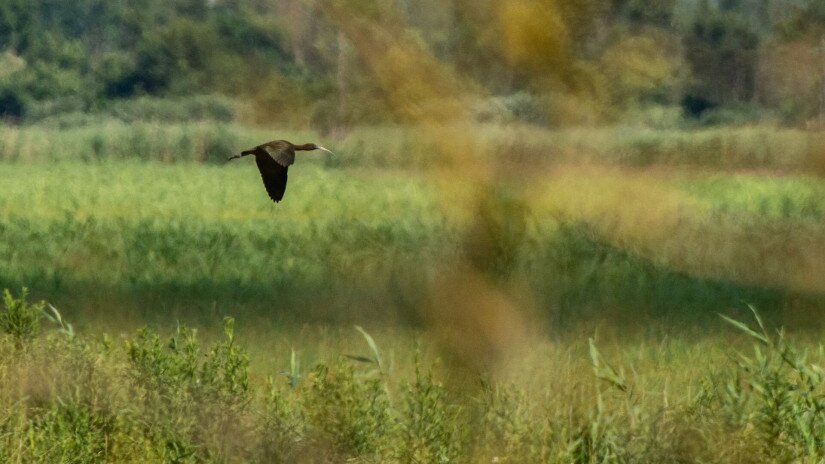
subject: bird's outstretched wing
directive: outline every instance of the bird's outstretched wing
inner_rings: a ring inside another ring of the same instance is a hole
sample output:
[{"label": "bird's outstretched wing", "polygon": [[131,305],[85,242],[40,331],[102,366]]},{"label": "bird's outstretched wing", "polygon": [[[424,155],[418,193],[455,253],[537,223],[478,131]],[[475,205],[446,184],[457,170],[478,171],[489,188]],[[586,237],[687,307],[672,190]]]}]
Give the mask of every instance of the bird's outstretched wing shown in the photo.
[{"label": "bird's outstretched wing", "polygon": [[288,177],[287,172],[289,167],[279,164],[275,159],[265,156],[255,156],[256,163],[260,172],[266,190],[271,199],[276,203],[282,200],[285,192]]},{"label": "bird's outstretched wing", "polygon": [[295,160],[295,153],[294,146],[288,142],[280,140],[276,140],[262,145],[259,147],[264,150],[272,159],[282,166],[287,167],[293,164]]}]

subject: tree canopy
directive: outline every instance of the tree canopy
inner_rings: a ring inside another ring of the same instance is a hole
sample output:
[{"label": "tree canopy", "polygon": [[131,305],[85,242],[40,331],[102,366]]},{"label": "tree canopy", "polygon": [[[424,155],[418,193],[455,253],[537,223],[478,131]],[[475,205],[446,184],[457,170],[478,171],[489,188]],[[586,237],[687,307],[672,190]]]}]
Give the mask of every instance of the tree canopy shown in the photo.
[{"label": "tree canopy", "polygon": [[[537,110],[515,109],[542,123],[616,120],[631,110],[652,105],[681,106],[688,117],[700,117],[720,108],[751,108],[760,113],[770,113],[789,123],[801,122],[816,116],[824,57],[818,51],[825,33],[825,5],[819,0],[501,0],[385,0],[365,2],[358,0],[136,0],[128,3],[103,0],[6,0],[0,4],[0,118],[22,120],[32,108],[45,103],[65,110],[92,111],[113,101],[147,95],[157,97],[217,94],[256,102],[261,108],[304,109],[309,122],[319,122],[313,104],[335,109],[327,118],[356,123],[393,119],[392,102],[369,57],[395,36],[400,47],[420,50],[409,57],[413,64],[431,62],[458,77],[478,94],[506,100],[510,106],[531,105]],[[365,28],[376,28],[385,37],[371,46],[361,41]],[[553,118],[575,106],[578,113],[569,117]]]}]

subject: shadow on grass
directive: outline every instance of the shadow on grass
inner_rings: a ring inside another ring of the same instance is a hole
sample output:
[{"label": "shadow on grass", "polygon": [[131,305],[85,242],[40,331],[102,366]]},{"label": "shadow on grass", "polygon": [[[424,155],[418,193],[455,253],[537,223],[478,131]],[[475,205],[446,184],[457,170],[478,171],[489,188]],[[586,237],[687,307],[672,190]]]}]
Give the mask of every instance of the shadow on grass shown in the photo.
[{"label": "shadow on grass", "polygon": [[[416,257],[379,256],[373,272],[355,276],[342,275],[340,270],[321,267],[321,272],[310,274],[279,273],[268,280],[174,273],[161,277],[156,273],[149,279],[106,284],[92,276],[81,278],[57,271],[35,270],[21,274],[0,274],[0,288],[31,287],[35,297],[51,301],[78,322],[101,319],[132,320],[138,325],[153,322],[161,323],[177,320],[218,320],[225,315],[241,318],[265,318],[277,323],[361,323],[365,321],[419,325],[421,308],[432,303],[432,283],[451,271],[450,265],[433,263],[429,252]],[[639,328],[647,322],[663,321],[673,326],[718,326],[717,313],[754,304],[769,320],[789,326],[810,324],[810,318],[799,317],[799,312],[824,305],[822,296],[793,294],[784,289],[749,286],[725,280],[700,278],[665,268],[626,250],[619,249],[599,239],[582,226],[566,226],[548,240],[523,245],[508,271],[495,277],[502,288],[534,307],[538,319],[554,330],[563,330],[592,320],[609,321],[618,327]]]}]

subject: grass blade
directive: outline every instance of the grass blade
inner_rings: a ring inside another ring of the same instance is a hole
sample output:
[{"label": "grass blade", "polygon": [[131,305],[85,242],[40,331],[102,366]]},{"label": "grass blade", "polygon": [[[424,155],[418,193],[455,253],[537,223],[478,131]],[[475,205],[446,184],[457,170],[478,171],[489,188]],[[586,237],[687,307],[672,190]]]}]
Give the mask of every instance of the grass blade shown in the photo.
[{"label": "grass blade", "polygon": [[377,345],[374,340],[372,336],[365,331],[361,326],[356,325],[355,328],[357,330],[363,335],[367,342],[371,350],[374,357],[375,363],[377,364],[380,371],[383,372],[383,367],[379,351]]},{"label": "grass blade", "polygon": [[596,377],[611,384],[623,392],[627,392],[627,383],[621,375],[617,373],[615,369],[604,361],[596,346],[593,338],[589,338],[589,348],[591,361]]},{"label": "grass blade", "polygon": [[766,345],[770,344],[769,339],[765,335],[757,333],[747,325],[741,322],[721,314],[718,314],[721,318],[738,329],[743,332]]}]

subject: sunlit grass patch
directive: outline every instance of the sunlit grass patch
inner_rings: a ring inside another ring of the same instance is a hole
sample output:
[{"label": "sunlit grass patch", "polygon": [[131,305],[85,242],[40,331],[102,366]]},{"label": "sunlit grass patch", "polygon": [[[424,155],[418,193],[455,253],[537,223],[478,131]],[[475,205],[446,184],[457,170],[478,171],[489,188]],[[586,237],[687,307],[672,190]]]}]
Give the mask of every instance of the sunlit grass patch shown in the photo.
[{"label": "sunlit grass patch", "polygon": [[825,212],[825,182],[817,177],[776,176],[768,174],[740,174],[736,175],[714,175],[687,179],[682,183],[687,192],[713,205],[714,210],[723,215],[757,215],[765,218],[779,220],[798,220],[821,221]]},{"label": "sunlit grass patch", "polygon": [[[710,182],[700,177],[686,178],[673,175],[588,167],[571,167],[558,170],[552,181],[535,189],[533,195],[536,206],[569,221],[587,224],[607,242],[619,248],[630,250],[655,263],[698,277],[730,280],[744,284],[822,294],[825,284],[821,277],[825,244],[822,223],[805,215],[801,207],[796,213],[790,205],[783,217],[752,207],[735,208],[727,205],[735,190],[711,199],[701,189]],[[809,195],[804,201],[807,205],[812,198],[806,190],[821,188],[821,183],[810,178],[801,178],[795,181],[765,177],[735,191],[744,198],[760,190],[773,193],[762,194],[764,199],[788,205],[788,192],[791,182],[797,182],[799,195]]]}]

